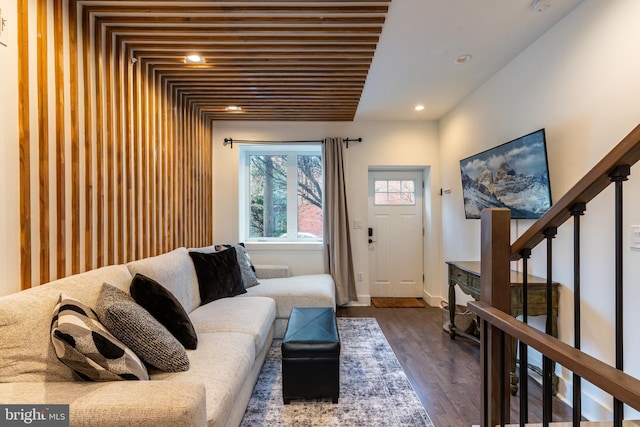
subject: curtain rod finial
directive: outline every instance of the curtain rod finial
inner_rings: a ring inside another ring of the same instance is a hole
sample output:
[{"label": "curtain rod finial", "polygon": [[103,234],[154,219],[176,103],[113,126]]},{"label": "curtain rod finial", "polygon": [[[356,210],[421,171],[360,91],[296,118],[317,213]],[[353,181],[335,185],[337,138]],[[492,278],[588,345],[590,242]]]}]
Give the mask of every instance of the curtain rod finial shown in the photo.
[{"label": "curtain rod finial", "polygon": [[348,150],[349,146],[349,142],[362,142],[362,138],[361,137],[357,138],[350,138],[346,137],[348,138],[343,138],[345,145]]}]

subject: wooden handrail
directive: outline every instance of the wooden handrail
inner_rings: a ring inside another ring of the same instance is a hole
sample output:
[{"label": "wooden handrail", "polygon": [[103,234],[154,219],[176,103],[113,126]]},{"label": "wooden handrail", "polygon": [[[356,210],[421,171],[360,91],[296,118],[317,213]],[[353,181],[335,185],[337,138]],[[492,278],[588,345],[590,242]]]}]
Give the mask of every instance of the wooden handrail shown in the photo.
[{"label": "wooden handrail", "polygon": [[469,308],[482,319],[513,337],[536,349],[601,389],[622,401],[635,409],[640,411],[640,380],[633,377],[573,347],[522,322],[482,301],[468,303]]},{"label": "wooden handrail", "polygon": [[[616,369],[570,346],[511,317],[509,307],[503,305],[504,297],[510,295],[510,283],[502,278],[509,270],[509,260],[517,260],[524,256],[528,257],[534,247],[547,238],[547,274],[550,288],[552,277],[552,261],[551,240],[555,235],[557,229],[573,215],[577,217],[583,213],[585,206],[610,184],[616,181],[616,216],[622,201],[622,182],[628,178],[630,167],[640,160],[640,125],[638,125],[593,168],[518,239],[510,246],[508,240],[510,233],[510,212],[505,209],[484,209],[481,214],[481,260],[483,272],[481,282],[481,301],[470,304],[471,310],[482,318],[481,357],[481,387],[483,398],[481,427],[495,426],[508,420],[509,397],[505,392],[504,383],[508,375],[503,363],[510,354],[509,340],[505,341],[505,334],[540,351],[545,357],[543,361],[543,383],[544,387],[543,420],[548,423],[552,420],[551,408],[552,382],[552,359],[614,397],[614,419],[619,423],[623,417],[623,402],[640,411],[640,380],[623,373],[619,349],[616,354]],[[620,252],[617,245],[621,241],[620,218],[616,217],[616,255]],[[622,280],[616,280],[616,295],[621,295]],[[622,308],[616,308],[616,322],[622,324],[621,316]],[[520,421],[526,423],[526,405]],[[622,270],[621,263],[615,268],[620,276]],[[547,294],[548,314],[551,294]],[[622,331],[622,327],[616,326],[616,331]]]},{"label": "wooden handrail", "polygon": [[570,209],[578,202],[588,203],[611,183],[609,175],[618,165],[627,165],[631,166],[640,160],[640,125],[638,125],[592,169],[521,236],[511,245],[511,260],[515,261],[521,258],[522,249],[532,249],[543,240],[545,230],[551,227],[560,227],[571,215]]}]

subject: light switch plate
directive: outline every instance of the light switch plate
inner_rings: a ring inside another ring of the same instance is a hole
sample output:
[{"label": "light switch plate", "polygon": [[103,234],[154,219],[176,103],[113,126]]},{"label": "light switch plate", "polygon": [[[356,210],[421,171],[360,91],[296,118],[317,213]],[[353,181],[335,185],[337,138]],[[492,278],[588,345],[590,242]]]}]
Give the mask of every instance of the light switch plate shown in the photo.
[{"label": "light switch plate", "polygon": [[640,249],[640,225],[631,225],[630,246],[633,249]]},{"label": "light switch plate", "polygon": [[363,223],[361,219],[355,219],[353,222],[353,228],[356,229],[362,229],[363,227]]}]

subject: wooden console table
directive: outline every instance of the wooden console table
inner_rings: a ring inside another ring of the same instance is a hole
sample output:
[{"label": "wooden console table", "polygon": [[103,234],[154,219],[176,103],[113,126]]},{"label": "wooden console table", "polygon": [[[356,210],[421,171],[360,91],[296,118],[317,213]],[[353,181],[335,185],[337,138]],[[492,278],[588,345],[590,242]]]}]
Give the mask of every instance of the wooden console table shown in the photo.
[{"label": "wooden console table", "polygon": [[[456,336],[462,336],[479,343],[479,330],[474,334],[469,334],[459,330],[455,326],[455,312],[456,302],[455,289],[456,285],[466,294],[479,301],[480,294],[480,262],[474,261],[447,261],[449,273],[448,279],[449,285],[449,305],[450,319],[449,332],[452,339]],[[546,279],[527,274],[528,286],[528,316],[547,315],[546,294]],[[522,298],[524,273],[511,270],[510,278],[511,286],[511,315],[515,317],[523,314],[523,307]],[[557,338],[558,334],[557,328],[558,310],[558,283],[552,282],[552,335]],[[511,372],[511,391],[515,396],[518,388],[518,377],[516,371],[516,348],[514,344]],[[535,366],[529,365],[529,368],[541,375],[541,370]],[[554,373],[554,395],[557,389],[557,378]]]}]

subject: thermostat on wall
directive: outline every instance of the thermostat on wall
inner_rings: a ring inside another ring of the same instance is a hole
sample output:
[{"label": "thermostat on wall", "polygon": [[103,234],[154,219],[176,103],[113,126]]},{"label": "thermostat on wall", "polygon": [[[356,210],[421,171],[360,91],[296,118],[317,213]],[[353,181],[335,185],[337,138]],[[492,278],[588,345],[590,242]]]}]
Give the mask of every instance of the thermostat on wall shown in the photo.
[{"label": "thermostat on wall", "polygon": [[0,7],[0,45],[7,47],[7,42],[6,37],[7,39],[6,25],[6,21],[5,17],[2,12],[2,10]]}]

